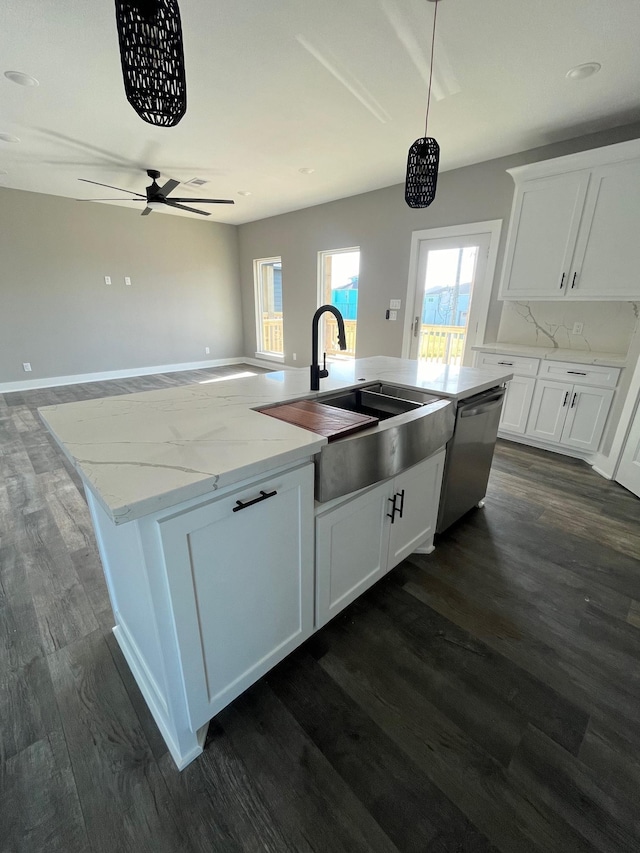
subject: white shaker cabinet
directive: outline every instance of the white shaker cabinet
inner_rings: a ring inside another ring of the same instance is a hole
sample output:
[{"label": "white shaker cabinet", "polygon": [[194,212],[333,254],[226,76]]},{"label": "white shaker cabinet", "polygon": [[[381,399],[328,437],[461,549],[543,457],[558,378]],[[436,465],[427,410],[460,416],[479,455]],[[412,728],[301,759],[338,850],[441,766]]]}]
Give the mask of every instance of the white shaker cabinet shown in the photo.
[{"label": "white shaker cabinet", "polygon": [[499,428],[510,432],[521,433],[525,432],[536,381],[534,378],[515,375],[508,383],[502,409]]},{"label": "white shaker cabinet", "polygon": [[547,441],[562,444],[589,452],[597,451],[613,396],[613,390],[582,386],[550,380],[538,379],[526,431],[527,435]]},{"label": "white shaker cabinet", "polygon": [[640,228],[640,142],[636,140],[508,170],[516,184],[499,297],[506,300],[625,300],[640,298],[640,242],[637,238]]},{"label": "white shaker cabinet", "polygon": [[567,293],[572,259],[589,179],[589,172],[574,172],[568,174],[524,182],[516,188],[515,198],[505,260],[502,298],[530,300],[535,299],[555,299]]},{"label": "white shaker cabinet", "polygon": [[314,601],[313,537],[313,465],[309,464],[165,519],[159,522],[169,589],[174,605],[177,641],[190,724],[196,730],[313,633]]},{"label": "white shaker cabinet", "polygon": [[444,449],[393,478],[347,499],[335,502],[329,509],[319,512],[316,519],[316,624],[320,628],[408,555],[417,550],[432,550],[444,465],[445,453]]}]

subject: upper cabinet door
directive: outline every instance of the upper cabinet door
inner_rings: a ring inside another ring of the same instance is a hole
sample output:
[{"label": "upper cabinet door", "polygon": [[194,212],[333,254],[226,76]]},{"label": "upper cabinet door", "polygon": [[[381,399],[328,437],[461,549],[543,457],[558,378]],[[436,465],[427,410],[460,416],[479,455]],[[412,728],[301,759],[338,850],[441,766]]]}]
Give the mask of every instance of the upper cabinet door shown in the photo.
[{"label": "upper cabinet door", "polygon": [[640,295],[640,162],[636,160],[600,167],[593,170],[575,253],[569,285],[569,299],[637,299]]},{"label": "upper cabinet door", "polygon": [[504,299],[546,299],[563,297],[570,285],[571,265],[590,175],[588,169],[524,182],[516,188],[500,295]]}]

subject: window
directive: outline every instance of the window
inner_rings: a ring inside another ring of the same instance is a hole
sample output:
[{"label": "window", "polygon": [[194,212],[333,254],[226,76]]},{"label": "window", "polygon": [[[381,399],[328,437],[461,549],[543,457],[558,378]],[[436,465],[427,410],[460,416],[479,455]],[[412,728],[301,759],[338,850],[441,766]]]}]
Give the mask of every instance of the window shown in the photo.
[{"label": "window", "polygon": [[254,272],[257,354],[280,360],[284,359],[283,334],[282,281],[282,263],[281,258],[254,259]]},{"label": "window", "polygon": [[328,304],[334,305],[341,313],[344,319],[347,347],[346,351],[340,351],[337,341],[337,324],[332,314],[324,313],[322,320],[322,331],[323,351],[333,357],[341,357],[354,358],[356,353],[356,333],[360,250],[356,247],[344,249],[319,252],[319,305]]}]

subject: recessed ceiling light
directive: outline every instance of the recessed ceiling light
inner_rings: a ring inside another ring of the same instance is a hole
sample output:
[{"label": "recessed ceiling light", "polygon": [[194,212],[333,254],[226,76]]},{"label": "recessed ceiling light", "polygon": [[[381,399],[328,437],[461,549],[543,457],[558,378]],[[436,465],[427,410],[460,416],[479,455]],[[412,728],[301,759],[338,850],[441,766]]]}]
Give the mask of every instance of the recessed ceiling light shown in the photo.
[{"label": "recessed ceiling light", "polygon": [[252,195],[251,191],[238,191],[237,193],[238,195],[247,197]]},{"label": "recessed ceiling light", "polygon": [[315,172],[315,168],[303,167],[305,168],[300,168],[299,171],[300,173],[305,175],[309,175]]},{"label": "recessed ceiling light", "polygon": [[566,77],[571,80],[582,80],[594,75],[601,70],[601,64],[596,62],[588,62],[571,68],[566,74]]},{"label": "recessed ceiling light", "polygon": [[0,133],[0,141],[11,143],[20,143],[21,139],[13,135],[6,133]]},{"label": "recessed ceiling light", "polygon": [[4,73],[4,76],[11,81],[19,85],[27,87],[36,87],[40,85],[37,79],[29,75],[22,72],[9,70]]}]

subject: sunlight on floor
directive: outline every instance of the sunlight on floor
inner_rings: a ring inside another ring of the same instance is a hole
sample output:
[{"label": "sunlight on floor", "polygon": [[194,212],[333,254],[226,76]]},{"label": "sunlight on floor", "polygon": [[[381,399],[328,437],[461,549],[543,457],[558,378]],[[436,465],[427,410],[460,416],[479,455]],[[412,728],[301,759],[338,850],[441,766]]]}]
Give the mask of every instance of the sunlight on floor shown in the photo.
[{"label": "sunlight on floor", "polygon": [[228,380],[243,378],[258,375],[254,372],[248,371],[243,371],[236,373],[232,374],[213,378],[199,382],[199,384],[204,384]]}]

